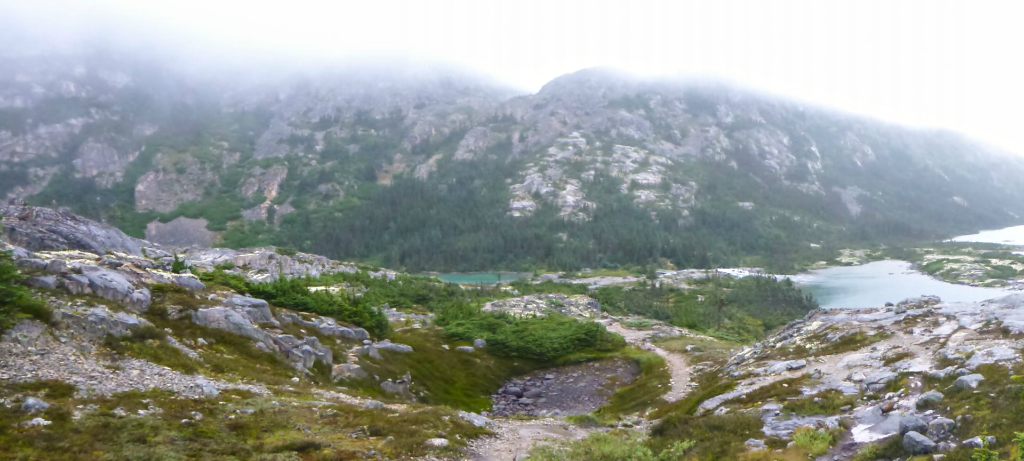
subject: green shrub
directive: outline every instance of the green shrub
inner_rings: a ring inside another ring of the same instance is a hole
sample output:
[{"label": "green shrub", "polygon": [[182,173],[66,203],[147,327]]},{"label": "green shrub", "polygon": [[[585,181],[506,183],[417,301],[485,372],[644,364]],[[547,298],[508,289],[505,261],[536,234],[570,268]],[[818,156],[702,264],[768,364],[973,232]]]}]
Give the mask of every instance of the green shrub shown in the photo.
[{"label": "green shrub", "polygon": [[817,457],[827,453],[833,442],[833,436],[829,432],[822,430],[818,430],[808,427],[798,428],[794,433],[792,440],[797,447],[804,450],[812,457]]},{"label": "green shrub", "polygon": [[737,460],[740,454],[747,451],[744,442],[749,439],[763,437],[762,423],[758,417],[753,415],[734,414],[697,416],[675,413],[668,416],[654,426],[651,432],[651,445],[653,449],[667,449],[679,441],[690,440],[695,442],[688,453],[692,459],[714,461]]},{"label": "green shrub", "polygon": [[986,447],[980,448],[975,448],[971,455],[971,461],[999,461],[999,453]]},{"label": "green shrub", "polygon": [[[415,352],[410,354],[383,352],[384,360],[374,360],[364,355],[359,362],[366,372],[382,379],[398,379],[408,372],[412,378],[412,391],[419,402],[437,405],[444,405],[462,410],[479,412],[489,410],[492,404],[491,397],[508,380],[537,369],[543,365],[530,361],[496,356],[482,351],[465,353],[443,348],[445,341],[440,330],[435,328],[398,330],[391,336],[394,341],[411,346]],[[345,387],[379,399],[388,399],[376,380],[350,380],[344,383]]]},{"label": "green shrub", "polygon": [[606,330],[604,326],[592,321],[583,321],[560,315],[551,315],[543,317],[516,318],[508,315],[484,313],[470,308],[457,318],[447,316],[437,319],[443,326],[447,335],[453,339],[469,341],[479,338],[486,339],[488,346],[488,351],[496,355],[546,361],[555,360],[570,354],[588,351],[612,351],[624,348],[625,342],[621,337]]},{"label": "green shrub", "polygon": [[51,321],[52,314],[48,306],[42,301],[34,297],[30,290],[20,284],[24,277],[18,270],[10,256],[5,252],[0,252],[0,332],[11,327],[21,320],[30,318],[47,322]]},{"label": "green shrub", "polygon": [[695,282],[693,288],[686,290],[661,286],[617,287],[602,287],[592,295],[601,303],[602,307],[612,313],[637,315],[663,321],[735,342],[748,342],[762,338],[770,331],[804,315],[818,306],[816,302],[787,279],[779,281],[769,277],[748,277],[740,279],[713,277],[709,280]]},{"label": "green shrub", "polygon": [[607,404],[596,412],[599,417],[612,418],[622,415],[636,412],[653,406],[670,387],[671,378],[664,360],[655,353],[631,348],[615,353],[633,360],[640,367],[640,376],[632,383],[616,391]]},{"label": "green shrub", "polygon": [[188,268],[185,262],[179,258],[177,254],[174,254],[174,259],[171,266],[171,272],[176,274],[180,274],[185,272]]},{"label": "green shrub", "polygon": [[688,440],[675,442],[660,452],[656,452],[646,445],[644,439],[632,432],[614,431],[609,433],[595,433],[582,440],[550,446],[542,446],[531,451],[527,459],[531,461],[675,461],[681,459],[696,443]]},{"label": "green shrub", "polygon": [[811,396],[794,400],[787,400],[783,407],[783,413],[794,413],[800,415],[830,415],[839,413],[841,408],[855,404],[857,400],[857,395],[848,395],[836,390],[827,390]]},{"label": "green shrub", "polygon": [[379,336],[385,335],[389,329],[387,317],[376,307],[385,303],[373,304],[374,299],[365,296],[357,298],[341,293],[332,293],[328,291],[311,292],[308,287],[316,283],[324,283],[319,279],[279,279],[273,282],[261,283],[250,282],[240,276],[227,273],[219,269],[209,272],[200,273],[200,279],[209,284],[227,287],[237,292],[263,299],[276,306],[331,317],[347,323],[356,325],[366,329],[372,334]]}]

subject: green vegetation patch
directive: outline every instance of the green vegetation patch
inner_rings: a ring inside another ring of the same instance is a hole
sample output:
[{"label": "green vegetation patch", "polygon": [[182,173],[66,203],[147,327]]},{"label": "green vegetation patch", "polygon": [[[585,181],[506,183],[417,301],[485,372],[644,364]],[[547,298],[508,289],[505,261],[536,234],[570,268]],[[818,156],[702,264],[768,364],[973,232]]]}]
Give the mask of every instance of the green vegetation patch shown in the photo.
[{"label": "green vegetation patch", "polygon": [[694,282],[692,288],[686,290],[669,287],[646,285],[635,287],[602,287],[592,294],[602,305],[603,309],[617,315],[636,315],[663,321],[733,342],[749,342],[764,338],[769,332],[805,315],[818,307],[816,302],[787,279],[779,281],[770,277],[748,277],[736,279],[725,277],[713,277],[708,280]]},{"label": "green vegetation patch", "polygon": [[121,338],[109,336],[104,341],[104,345],[113,352],[118,354],[127,355],[162,365],[189,374],[196,374],[199,370],[199,364],[190,358],[181,351],[171,346],[166,342],[166,332],[151,326],[147,326],[134,331],[131,335]]},{"label": "green vegetation patch", "polygon": [[634,382],[618,390],[606,405],[598,410],[595,415],[601,418],[612,418],[645,410],[654,407],[664,393],[668,391],[671,385],[671,377],[665,362],[661,357],[654,353],[637,349],[626,349],[617,354],[633,360],[640,367],[640,375]]},{"label": "green vegetation patch", "polygon": [[827,390],[814,395],[798,399],[790,399],[786,401],[783,406],[783,413],[791,413],[799,415],[828,415],[839,414],[842,408],[854,405],[858,399],[858,395],[848,395],[836,390]]},{"label": "green vegetation patch", "polygon": [[200,338],[207,342],[205,346],[195,348],[200,355],[201,361],[193,361],[160,339],[143,336],[139,338],[130,338],[106,342],[114,351],[159,363],[186,372],[197,370],[204,374],[271,384],[289,384],[296,371],[277,355],[259,350],[251,339],[216,329],[202,327],[191,322],[171,319],[165,305],[154,303],[145,316],[162,333],[164,329],[170,329],[173,336],[184,342],[196,344]]},{"label": "green vegetation patch", "polygon": [[321,283],[320,279],[305,278],[287,279],[283,278],[272,282],[260,283],[249,282],[242,277],[218,269],[211,272],[200,273],[200,278],[205,282],[230,288],[240,293],[245,293],[265,300],[274,305],[291,309],[335,318],[343,322],[356,325],[366,329],[372,334],[379,336],[386,334],[388,330],[387,318],[378,308],[379,304],[375,304],[361,297],[351,296],[345,293],[333,293],[326,290],[311,292],[308,287]]},{"label": "green vegetation patch", "polygon": [[[412,391],[421,402],[448,406],[464,410],[477,412],[490,409],[491,397],[507,380],[541,367],[537,362],[522,359],[494,356],[482,350],[470,353],[455,350],[456,343],[450,344],[448,349],[443,349],[444,338],[438,329],[410,329],[396,332],[393,336],[394,341],[412,346],[415,352],[406,354],[383,351],[384,360],[373,360],[363,356],[359,364],[370,374],[386,379],[400,378],[407,372],[411,374],[413,384]],[[369,378],[364,380],[349,380],[345,386],[378,398],[386,397],[375,380]]]},{"label": "green vegetation patch", "polygon": [[595,322],[574,319],[566,316],[553,314],[543,317],[518,318],[503,314],[481,312],[478,308],[465,306],[445,311],[438,319],[438,323],[443,326],[447,335],[454,340],[470,341],[479,338],[487,340],[488,351],[496,355],[543,361],[553,361],[571,354],[583,352],[608,352],[623,348],[626,342],[618,335],[607,331],[604,326]]},{"label": "green vegetation patch", "polygon": [[823,455],[828,452],[835,440],[832,434],[828,431],[820,430],[807,427],[803,427],[797,429],[793,434],[792,440],[796,447],[805,451],[809,457],[817,457]]},{"label": "green vegetation patch", "polygon": [[[161,460],[198,459],[221,460],[257,459],[266,460],[331,460],[366,459],[372,451],[389,459],[405,459],[430,455],[448,457],[456,455],[468,440],[486,433],[459,418],[453,411],[440,407],[411,406],[400,412],[361,409],[345,405],[314,405],[302,400],[272,400],[240,391],[226,391],[217,399],[186,399],[162,391],[130,392],[103,398],[76,400],[40,390],[52,406],[40,415],[53,423],[47,426],[33,428],[21,427],[30,417],[16,407],[0,407],[0,459],[62,460],[66,459]],[[448,449],[427,448],[424,442],[433,437],[446,437],[452,443]],[[77,420],[71,417],[76,411],[81,413]]]},{"label": "green vegetation patch", "polygon": [[656,425],[651,432],[651,446],[653,450],[666,449],[681,441],[691,440],[695,442],[692,448],[681,459],[685,460],[716,461],[738,460],[739,455],[747,451],[744,442],[751,438],[763,438],[762,423],[758,415],[737,413],[733,414],[696,416],[688,414],[677,413],[668,416]]},{"label": "green vegetation patch", "polygon": [[36,298],[29,289],[20,284],[24,277],[18,270],[9,254],[0,250],[0,333],[24,319],[33,319],[50,322],[52,314],[48,306],[42,301]]},{"label": "green vegetation patch", "polygon": [[683,335],[678,337],[667,339],[657,342],[658,346],[666,350],[688,356],[693,363],[708,362],[718,365],[724,364],[738,349],[740,345],[736,343],[719,339],[708,337]]},{"label": "green vegetation patch", "polygon": [[797,377],[778,380],[752,390],[737,398],[730,401],[730,403],[746,406],[760,405],[765,402],[773,400],[783,401],[792,398],[798,397],[802,395],[801,386],[809,380],[809,375],[805,374]]},{"label": "green vegetation patch", "polygon": [[[952,386],[956,376],[940,380],[925,378],[926,390],[934,389],[943,392],[945,396],[941,405],[952,410],[944,416],[954,419],[963,415],[971,415],[971,419],[961,419],[954,432],[954,440],[963,440],[976,436],[992,435],[996,437],[996,444],[987,448],[998,452],[1002,459],[1015,459],[1008,456],[1020,450],[1013,441],[1017,432],[1024,432],[1024,378],[1019,377],[1024,371],[1024,367],[1018,365],[1011,370],[999,365],[982,365],[976,371],[984,376],[977,389],[958,389]],[[947,454],[946,459],[952,461],[974,461],[973,450],[959,448]]]},{"label": "green vegetation patch", "polygon": [[674,461],[682,459],[693,448],[694,443],[690,441],[678,441],[661,450],[654,451],[641,436],[631,431],[613,431],[606,433],[595,433],[579,441],[558,444],[536,448],[529,453],[528,460],[533,461]]},{"label": "green vegetation patch", "polygon": [[873,334],[859,330],[845,334],[833,339],[828,338],[835,330],[830,329],[806,337],[803,344],[792,345],[774,350],[768,354],[765,358],[780,360],[825,356],[855,351],[866,347],[889,338],[891,334],[883,332],[877,332]]}]

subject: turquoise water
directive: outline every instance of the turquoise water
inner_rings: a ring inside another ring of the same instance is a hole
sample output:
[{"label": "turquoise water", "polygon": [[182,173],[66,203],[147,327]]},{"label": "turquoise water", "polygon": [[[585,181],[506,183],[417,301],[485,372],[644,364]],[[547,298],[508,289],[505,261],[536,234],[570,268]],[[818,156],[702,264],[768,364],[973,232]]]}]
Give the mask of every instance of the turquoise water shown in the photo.
[{"label": "turquoise water", "polygon": [[912,269],[911,264],[905,261],[885,260],[854,266],[832,267],[799,274],[791,278],[801,287],[813,294],[823,308],[850,308],[879,307],[888,302],[896,303],[904,299],[924,295],[936,295],[946,302],[975,302],[1002,296],[1011,293],[1006,289],[976,287],[947,283]]},{"label": "turquoise water", "polygon": [[463,285],[494,285],[500,283],[508,283],[531,277],[531,273],[501,272],[475,272],[473,273],[450,273],[436,274],[436,277],[447,283],[453,283]]}]

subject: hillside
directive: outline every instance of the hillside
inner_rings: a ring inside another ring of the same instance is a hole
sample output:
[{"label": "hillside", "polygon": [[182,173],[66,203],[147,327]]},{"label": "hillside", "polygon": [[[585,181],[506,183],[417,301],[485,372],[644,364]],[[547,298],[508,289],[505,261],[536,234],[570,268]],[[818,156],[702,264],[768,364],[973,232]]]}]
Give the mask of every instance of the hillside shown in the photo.
[{"label": "hillside", "polygon": [[160,243],[239,247],[271,244],[411,270],[528,269],[665,265],[693,267],[746,264],[786,270],[806,261],[830,258],[838,247],[930,239],[1019,222],[1024,213],[1024,161],[947,132],[911,130],[718,85],[644,81],[602,70],[588,70],[557,78],[535,94],[510,97],[510,91],[455,72],[358,68],[266,79],[198,80],[145,60],[99,55],[4,57],[0,80],[0,191],[8,198],[46,206],[63,206]]},{"label": "hillside", "polygon": [[1020,294],[978,303],[947,303],[929,295],[878,308],[820,310],[788,282],[767,277],[714,275],[700,270],[659,274],[655,282],[623,276],[616,285],[593,286],[585,280],[519,282],[507,287],[470,289],[425,278],[279,249],[175,248],[133,238],[111,227],[62,211],[36,207],[0,206],[0,438],[0,459],[266,459],[569,460],[659,460],[890,459],[939,454],[950,460],[998,459],[1020,455],[1024,407],[1019,381],[1023,298]]}]

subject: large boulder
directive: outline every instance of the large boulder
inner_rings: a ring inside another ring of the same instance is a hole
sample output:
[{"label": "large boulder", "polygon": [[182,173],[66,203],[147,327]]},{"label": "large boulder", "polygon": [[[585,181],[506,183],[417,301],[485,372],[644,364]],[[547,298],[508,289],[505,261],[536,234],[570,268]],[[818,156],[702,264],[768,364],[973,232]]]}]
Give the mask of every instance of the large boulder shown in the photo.
[{"label": "large boulder", "polygon": [[261,299],[246,296],[234,295],[226,300],[225,305],[234,309],[242,314],[255,324],[266,324],[275,326],[279,326],[279,322],[273,315],[267,302]]},{"label": "large boulder", "polygon": [[915,404],[918,409],[924,409],[931,408],[943,402],[944,396],[941,392],[935,391],[929,391],[919,396]]},{"label": "large boulder", "polygon": [[895,381],[898,376],[896,373],[889,370],[883,370],[866,377],[863,384],[870,392],[881,392],[885,390],[891,382]]},{"label": "large boulder", "polygon": [[976,374],[968,374],[957,378],[953,384],[955,388],[963,390],[973,389],[977,388],[981,381],[985,379],[983,375],[974,373]]},{"label": "large boulder", "polygon": [[965,364],[966,369],[974,370],[983,365],[997,363],[1014,362],[1020,360],[1020,352],[1014,348],[1002,345],[998,345],[993,347],[977,350],[975,351]]},{"label": "large boulder", "polygon": [[114,301],[143,312],[148,309],[151,302],[151,296],[149,290],[145,288],[135,288],[131,281],[121,272],[97,266],[81,266],[82,274],[88,282],[89,291],[94,294],[108,300]]},{"label": "large boulder", "polygon": [[804,369],[807,365],[806,360],[800,359],[794,360],[776,362],[768,367],[763,372],[763,374],[770,376],[784,373],[788,371]]},{"label": "large boulder", "polygon": [[36,288],[51,290],[57,289],[59,285],[57,277],[53,275],[47,275],[45,276],[39,276],[28,278],[25,282],[26,285]]},{"label": "large boulder", "polygon": [[335,319],[327,317],[315,316],[309,316],[308,320],[298,313],[290,312],[283,312],[278,315],[281,322],[288,324],[297,324],[307,328],[312,328],[317,330],[321,334],[329,336],[359,341],[365,340],[371,338],[366,329],[355,327],[348,327],[339,325]]},{"label": "large boulder", "polygon": [[347,364],[341,364],[335,365],[332,369],[332,379],[337,380],[355,380],[366,379],[369,375],[362,367],[357,364],[345,363]]},{"label": "large boulder", "polygon": [[38,398],[34,397],[28,397],[22,402],[21,407],[22,411],[31,414],[42,412],[46,410],[50,407],[50,404]]},{"label": "large boulder", "polygon": [[330,349],[322,345],[317,338],[311,336],[300,339],[290,335],[285,334],[272,337],[272,340],[277,347],[296,368],[307,370],[311,369],[314,365],[318,361],[330,366],[333,360],[332,353]]},{"label": "large boulder", "polygon": [[923,455],[933,453],[936,448],[936,443],[927,437],[915,431],[910,431],[903,436],[902,443],[904,450],[913,455]]},{"label": "large boulder", "polygon": [[827,417],[823,416],[795,416],[791,417],[777,417],[779,418],[765,417],[762,418],[764,425],[762,430],[766,437],[785,440],[789,440],[797,429],[804,427],[809,427],[819,429],[831,430],[839,427],[839,416],[833,416]]},{"label": "large boulder", "polygon": [[908,415],[900,417],[898,434],[903,435],[909,432],[913,432],[924,433],[928,432],[928,424],[918,416],[914,415]]},{"label": "large boulder", "polygon": [[131,334],[141,328],[153,325],[146,320],[130,313],[122,312],[113,312],[103,306],[96,306],[81,310],[59,310],[59,319],[70,327],[82,332],[91,337],[101,339],[107,336],[123,337]]},{"label": "large boulder", "polygon": [[60,279],[59,284],[64,290],[73,295],[84,295],[92,293],[89,280],[87,277],[77,274],[69,274]]},{"label": "large boulder", "polygon": [[274,346],[269,334],[259,328],[246,316],[234,309],[226,307],[201,308],[193,312],[192,321],[198,325],[224,331],[252,339],[263,345],[265,350],[271,350]]},{"label": "large boulder", "polygon": [[62,250],[80,250],[102,255],[111,252],[117,252],[140,256],[145,242],[131,237],[116,228],[81,217],[67,211],[37,207],[12,205],[0,207],[0,228],[9,242],[33,251]]},{"label": "large boulder", "polygon": [[311,336],[300,338],[287,334],[272,334],[262,329],[254,322],[254,318],[260,319],[260,308],[251,309],[236,307],[218,307],[198,309],[192,313],[192,321],[199,325],[220,330],[253,339],[259,349],[268,352],[280,354],[296,368],[300,370],[308,370],[313,367],[316,362],[321,362],[329,366],[333,364],[333,355],[330,349],[322,345],[316,337]]},{"label": "large boulder", "polygon": [[491,419],[476,413],[469,412],[463,411],[458,412],[459,417],[476,427],[481,428],[492,426],[494,423]]},{"label": "large boulder", "polygon": [[933,420],[928,423],[928,435],[936,440],[943,440],[949,437],[956,427],[955,421],[944,417],[940,417]]}]

